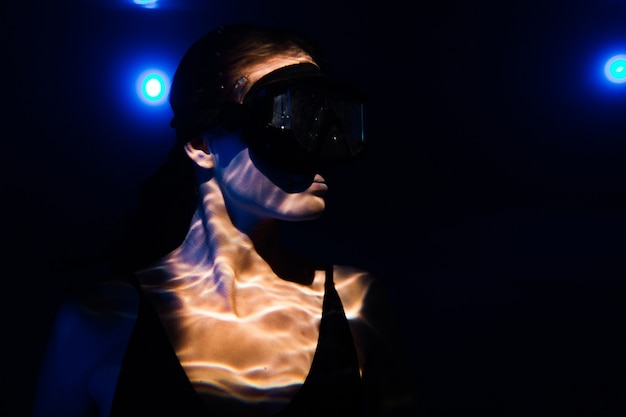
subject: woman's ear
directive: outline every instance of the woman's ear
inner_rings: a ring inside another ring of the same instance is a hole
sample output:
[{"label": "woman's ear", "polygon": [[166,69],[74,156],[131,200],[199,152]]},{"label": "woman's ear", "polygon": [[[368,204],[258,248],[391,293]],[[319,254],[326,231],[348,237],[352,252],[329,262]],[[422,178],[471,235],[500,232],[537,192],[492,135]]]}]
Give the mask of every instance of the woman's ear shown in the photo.
[{"label": "woman's ear", "polygon": [[204,139],[201,135],[197,135],[184,145],[185,151],[190,159],[198,166],[202,168],[208,169],[212,169],[215,165],[215,161],[213,156]]}]

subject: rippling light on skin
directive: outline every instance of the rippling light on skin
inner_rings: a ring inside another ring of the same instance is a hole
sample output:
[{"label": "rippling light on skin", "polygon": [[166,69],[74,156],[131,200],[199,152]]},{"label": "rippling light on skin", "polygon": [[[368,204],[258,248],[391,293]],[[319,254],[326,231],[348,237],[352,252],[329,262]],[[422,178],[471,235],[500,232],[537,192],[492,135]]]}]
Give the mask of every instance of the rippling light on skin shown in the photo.
[{"label": "rippling light on skin", "polygon": [[[224,297],[214,284],[213,275],[222,276],[230,271],[217,272],[215,268],[203,271],[176,262],[164,266],[178,277],[176,282],[170,282],[167,289],[157,286],[157,295],[148,287],[148,294],[173,301],[172,308],[161,312],[165,327],[176,334],[174,346],[188,377],[199,393],[208,393],[226,398],[235,398],[244,403],[286,403],[303,381],[308,371],[316,348],[324,285],[313,290],[305,286],[294,292],[294,286],[269,279],[269,271],[261,271],[252,281],[229,288],[227,296],[232,302],[237,314],[222,306]],[[272,352],[282,352],[278,356]]]},{"label": "rippling light on skin", "polygon": [[169,78],[164,72],[154,69],[150,69],[141,73],[137,79],[136,84],[137,93],[140,99],[145,103],[151,105],[160,105],[166,102],[169,90]]},{"label": "rippling light on skin", "polygon": [[606,62],[604,70],[606,76],[611,82],[616,83],[622,83],[626,82],[626,55],[622,54],[613,57]]},{"label": "rippling light on skin", "polygon": [[[312,285],[296,285],[276,278],[271,269],[260,266],[251,274],[235,279],[238,274],[229,265],[244,263],[250,252],[249,242],[242,239],[235,230],[219,228],[210,234],[220,241],[220,253],[216,255],[214,264],[207,264],[202,257],[189,256],[184,246],[174,251],[169,258],[139,274],[142,285],[149,296],[159,302],[155,303],[181,363],[198,393],[216,398],[235,399],[242,403],[257,404],[270,407],[288,402],[303,383],[309,371],[317,347],[324,294],[325,271],[318,271]],[[348,319],[359,317],[363,299],[370,282],[358,272],[349,268],[335,269],[335,282]],[[194,248],[205,239],[203,224],[200,219],[195,219],[186,242]],[[225,291],[220,290],[220,285],[225,285]]]}]

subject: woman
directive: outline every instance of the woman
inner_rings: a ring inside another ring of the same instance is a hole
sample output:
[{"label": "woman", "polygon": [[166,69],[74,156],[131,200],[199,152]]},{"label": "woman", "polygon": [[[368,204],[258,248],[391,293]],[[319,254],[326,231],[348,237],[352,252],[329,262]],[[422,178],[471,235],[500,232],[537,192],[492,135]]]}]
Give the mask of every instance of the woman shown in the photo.
[{"label": "woman", "polygon": [[411,394],[393,369],[404,364],[385,333],[393,323],[380,324],[387,315],[372,276],[354,268],[321,264],[289,249],[281,234],[281,223],[316,220],[324,213],[327,188],[323,172],[328,165],[357,158],[364,149],[363,97],[349,87],[329,79],[321,71],[322,58],[316,45],[293,31],[236,23],[206,34],[187,51],[174,76],[170,97],[177,140],[166,163],[146,185],[129,237],[109,274],[124,276],[123,280],[104,283],[93,297],[73,297],[61,307],[42,370],[34,416],[318,416],[413,415]]}]

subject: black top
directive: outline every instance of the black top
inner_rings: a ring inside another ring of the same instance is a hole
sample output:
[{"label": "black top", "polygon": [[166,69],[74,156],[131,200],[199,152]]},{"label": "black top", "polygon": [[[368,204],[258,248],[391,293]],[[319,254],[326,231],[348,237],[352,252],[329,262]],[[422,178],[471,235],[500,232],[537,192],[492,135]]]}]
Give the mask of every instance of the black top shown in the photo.
[{"label": "black top", "polygon": [[[143,416],[158,417],[213,417],[217,414],[202,402],[186,375],[151,303],[140,290],[140,302],[136,321],[122,365],[112,406],[111,417],[139,417]],[[318,344],[309,374],[297,394],[275,417],[352,417],[362,416],[362,391],[357,354],[347,319],[333,281],[332,268],[327,268],[322,314]]]}]

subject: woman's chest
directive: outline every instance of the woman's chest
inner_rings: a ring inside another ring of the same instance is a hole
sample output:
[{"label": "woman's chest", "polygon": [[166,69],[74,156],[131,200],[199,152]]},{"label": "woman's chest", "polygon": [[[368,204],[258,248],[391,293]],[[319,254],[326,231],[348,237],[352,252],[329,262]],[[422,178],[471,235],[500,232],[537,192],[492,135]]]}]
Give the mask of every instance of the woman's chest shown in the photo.
[{"label": "woman's chest", "polygon": [[237,289],[237,295],[226,308],[221,296],[216,293],[170,294],[169,302],[157,309],[161,322],[184,371],[200,397],[213,405],[223,402],[230,405],[254,404],[258,408],[276,408],[289,402],[304,382],[310,370],[318,342],[323,305],[323,292],[288,287],[256,289],[251,288]]}]

